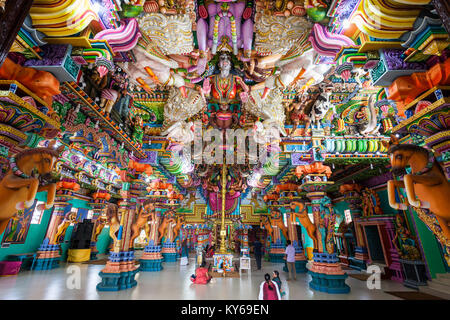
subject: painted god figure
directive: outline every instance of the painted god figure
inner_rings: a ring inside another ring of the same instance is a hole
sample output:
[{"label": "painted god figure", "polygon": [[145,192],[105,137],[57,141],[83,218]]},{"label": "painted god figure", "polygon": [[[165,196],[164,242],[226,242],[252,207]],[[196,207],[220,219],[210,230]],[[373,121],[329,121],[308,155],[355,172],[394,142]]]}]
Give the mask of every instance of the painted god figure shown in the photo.
[{"label": "painted god figure", "polygon": [[[214,3],[210,3],[206,9],[204,1],[199,1],[199,14],[201,18],[197,22],[197,39],[200,52],[200,58],[198,61],[198,68],[197,72],[200,74],[204,72],[207,60],[206,52],[210,47],[212,55],[216,53],[220,43],[225,43],[232,49],[234,54],[237,55],[240,48],[244,49],[244,57],[249,58],[251,53],[253,34],[253,22],[251,18],[253,3],[252,1],[242,2],[235,2],[232,0],[218,0]],[[206,20],[209,15],[209,22]],[[242,19],[246,20],[242,23]]]},{"label": "painted god figure", "polygon": [[[227,190],[226,196],[225,209],[226,214],[233,214],[238,206],[241,194],[247,187],[239,171],[229,168],[227,176],[226,190]],[[213,217],[219,217],[221,212],[222,196],[221,178],[220,171],[211,172],[204,180],[203,187],[209,206],[213,213]]]},{"label": "painted god figure", "polygon": [[295,131],[300,123],[300,122],[304,122],[305,126],[304,133],[304,135],[307,135],[307,131],[310,127],[311,121],[310,117],[306,114],[305,109],[308,104],[310,100],[307,95],[303,95],[300,99],[301,100],[293,102],[288,108],[289,113],[290,111],[290,118],[292,122],[293,126],[292,130],[290,134],[292,135]]},{"label": "painted god figure", "polygon": [[240,101],[240,100],[245,103],[248,98],[248,94],[249,90],[242,78],[231,73],[232,64],[230,55],[226,52],[220,53],[218,65],[220,72],[219,74],[213,75],[205,79],[203,83],[203,93],[207,99],[208,97],[211,103],[227,104]]}]

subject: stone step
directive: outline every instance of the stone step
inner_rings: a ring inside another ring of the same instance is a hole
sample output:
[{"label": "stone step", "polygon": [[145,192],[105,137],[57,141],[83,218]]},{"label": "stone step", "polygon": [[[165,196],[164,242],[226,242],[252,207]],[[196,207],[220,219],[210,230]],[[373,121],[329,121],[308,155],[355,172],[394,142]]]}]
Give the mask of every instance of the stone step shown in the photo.
[{"label": "stone step", "polygon": [[445,273],[439,274],[440,273],[436,274],[436,279],[440,282],[446,283],[450,285],[450,273]]},{"label": "stone step", "polygon": [[450,279],[442,278],[437,278],[433,279],[433,282],[437,282],[445,285],[450,286]]},{"label": "stone step", "polygon": [[[441,292],[429,287],[430,286],[420,286],[419,289],[420,292],[427,293],[427,294],[442,298],[443,299],[450,300],[450,293]],[[427,283],[431,283],[430,281]]]},{"label": "stone step", "polygon": [[438,281],[435,281],[436,279],[432,281],[428,281],[428,287],[441,292],[450,294],[450,285],[447,285],[442,283]]}]

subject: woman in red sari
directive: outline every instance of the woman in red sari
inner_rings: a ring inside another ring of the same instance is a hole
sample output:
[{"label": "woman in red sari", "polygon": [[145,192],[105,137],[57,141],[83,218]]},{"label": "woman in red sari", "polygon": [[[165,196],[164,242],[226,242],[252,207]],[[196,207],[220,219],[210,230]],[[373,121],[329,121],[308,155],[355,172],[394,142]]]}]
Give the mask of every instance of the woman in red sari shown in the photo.
[{"label": "woman in red sari", "polygon": [[212,277],[208,274],[208,268],[205,267],[205,262],[203,262],[200,267],[199,266],[196,270],[196,274],[191,276],[191,281],[196,284],[208,284]]},{"label": "woman in red sari", "polygon": [[269,274],[265,274],[265,281],[261,283],[260,288],[259,296],[258,300],[281,300],[280,294],[279,292],[277,283],[271,281],[270,275]]}]

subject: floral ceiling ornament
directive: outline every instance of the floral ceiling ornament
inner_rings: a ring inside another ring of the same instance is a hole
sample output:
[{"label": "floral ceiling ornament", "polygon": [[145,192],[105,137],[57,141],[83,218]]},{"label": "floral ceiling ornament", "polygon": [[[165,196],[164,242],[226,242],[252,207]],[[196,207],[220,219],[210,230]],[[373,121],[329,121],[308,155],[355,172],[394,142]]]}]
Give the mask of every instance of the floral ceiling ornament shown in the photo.
[{"label": "floral ceiling ornament", "polygon": [[261,98],[262,90],[257,90],[251,91],[248,101],[243,106],[244,109],[253,115],[257,117],[262,118],[266,121],[271,121],[272,123],[276,123],[278,128],[283,135],[287,135],[284,129],[285,115],[283,103],[283,95],[282,91],[278,88],[270,91],[267,97],[264,99]]},{"label": "floral ceiling ornament", "polygon": [[187,119],[195,115],[201,111],[205,107],[205,102],[201,94],[194,90],[187,88],[187,98],[184,98],[180,91],[174,88],[170,88],[169,93],[169,97],[165,106],[164,111],[164,127],[167,128],[177,122],[183,122]]},{"label": "floral ceiling ornament", "polygon": [[187,54],[194,50],[193,41],[194,43],[192,32],[192,22],[189,14],[175,15],[168,16],[158,13],[149,13],[138,19],[141,31],[145,33],[163,52],[165,54]]},{"label": "floral ceiling ornament", "polygon": [[270,54],[286,54],[293,45],[297,42],[299,38],[307,32],[308,35],[313,25],[304,17],[292,16],[287,17],[267,15],[261,15],[260,19],[256,21],[255,28],[255,49],[258,53],[263,55]]}]

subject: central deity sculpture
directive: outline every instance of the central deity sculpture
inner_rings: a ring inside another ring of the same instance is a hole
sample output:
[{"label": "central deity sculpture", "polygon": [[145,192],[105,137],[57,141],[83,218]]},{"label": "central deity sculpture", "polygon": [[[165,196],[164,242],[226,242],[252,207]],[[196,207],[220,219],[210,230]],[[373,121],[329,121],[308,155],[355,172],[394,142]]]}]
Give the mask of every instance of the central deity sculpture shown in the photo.
[{"label": "central deity sculpture", "polygon": [[210,119],[210,122],[213,127],[221,129],[227,129],[238,122],[237,114],[232,112],[230,109],[230,103],[239,103],[239,100],[245,103],[248,98],[249,87],[244,82],[242,78],[231,73],[232,65],[231,56],[226,52],[222,52],[219,56],[218,66],[220,73],[207,77],[203,83],[203,92],[206,98],[208,98],[210,103],[214,105],[219,105],[219,110],[215,110]]}]

